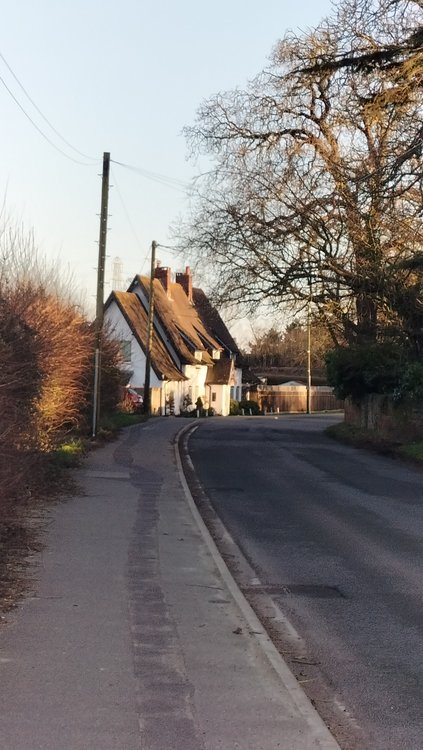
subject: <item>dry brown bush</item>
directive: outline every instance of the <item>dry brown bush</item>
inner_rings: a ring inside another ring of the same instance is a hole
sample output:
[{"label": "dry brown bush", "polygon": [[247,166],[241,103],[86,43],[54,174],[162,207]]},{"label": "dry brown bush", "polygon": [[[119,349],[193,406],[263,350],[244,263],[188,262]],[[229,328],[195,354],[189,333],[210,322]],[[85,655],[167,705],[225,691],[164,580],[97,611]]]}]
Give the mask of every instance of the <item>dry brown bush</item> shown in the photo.
[{"label": "dry brown bush", "polygon": [[28,481],[36,463],[35,436],[31,428],[33,417],[33,403],[40,391],[41,375],[37,367],[35,352],[36,345],[34,332],[16,316],[7,299],[0,296],[0,476],[0,497],[3,521],[18,496],[22,497],[27,494]]},{"label": "dry brown bush", "polygon": [[[61,444],[67,435],[87,432],[91,417],[92,403],[94,349],[94,331],[83,312],[81,305],[76,303],[77,296],[72,278],[55,263],[48,264],[38,253],[33,236],[7,217],[4,208],[0,210],[0,360],[1,364],[0,387],[0,502],[9,491],[11,481],[22,486],[27,457],[52,451]],[[105,333],[102,360],[102,411],[113,411],[119,399],[119,348]]]},{"label": "dry brown bush", "polygon": [[22,318],[35,332],[37,345],[37,360],[42,378],[40,392],[34,403],[34,421],[39,449],[44,451],[53,449],[58,446],[69,432],[83,430],[87,411],[92,364],[92,337],[89,326],[77,307],[69,301],[62,299],[39,284],[35,285],[30,282],[25,287],[25,303],[21,312]]}]

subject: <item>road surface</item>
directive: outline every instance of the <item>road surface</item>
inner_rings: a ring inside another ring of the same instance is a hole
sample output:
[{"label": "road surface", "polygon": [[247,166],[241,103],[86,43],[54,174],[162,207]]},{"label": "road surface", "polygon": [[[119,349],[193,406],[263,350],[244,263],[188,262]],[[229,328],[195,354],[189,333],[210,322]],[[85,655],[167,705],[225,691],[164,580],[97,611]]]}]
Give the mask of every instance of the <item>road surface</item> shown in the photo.
[{"label": "road surface", "polygon": [[[267,625],[280,627],[280,645],[296,674],[344,747],[377,750],[416,750],[423,747],[423,472],[394,460],[337,443],[324,435],[324,428],[337,419],[330,416],[285,416],[277,418],[232,418],[204,421],[189,440],[189,453],[199,480],[210,502],[251,567],[252,577],[239,575],[245,592],[264,616],[267,602]],[[293,634],[299,640],[292,652],[286,645]],[[232,567],[242,571],[243,563],[239,558]]]}]

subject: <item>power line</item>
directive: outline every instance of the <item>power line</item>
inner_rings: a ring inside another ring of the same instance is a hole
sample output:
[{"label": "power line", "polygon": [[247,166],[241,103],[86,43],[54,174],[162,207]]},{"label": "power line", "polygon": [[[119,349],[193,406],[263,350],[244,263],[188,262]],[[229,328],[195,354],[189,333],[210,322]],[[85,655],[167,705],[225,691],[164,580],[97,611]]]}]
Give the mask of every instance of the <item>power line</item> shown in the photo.
[{"label": "power line", "polygon": [[[114,170],[112,170],[112,176],[115,187],[123,209],[129,226],[136,241],[140,249],[142,250],[142,244],[138,236],[131,219],[122,195],[117,182],[116,177]],[[148,252],[143,261],[141,265],[140,271],[142,272],[144,266],[147,260],[150,256],[150,252]]]},{"label": "power line", "polygon": [[17,105],[33,126],[46,141],[57,151],[68,159],[78,164],[85,166],[95,166],[92,164],[87,164],[86,162],[82,162],[74,158],[67,154],[59,147],[43,132],[26,111],[24,108],[7,85],[2,77],[0,75],[0,81],[4,86],[10,95]]},{"label": "power line", "polygon": [[159,243],[157,243],[157,247],[165,249],[169,251],[174,255],[176,256],[181,254],[181,249],[179,249],[175,246],[170,246]]},{"label": "power line", "polygon": [[129,165],[118,161],[112,160],[115,163],[119,165],[129,169],[143,174],[149,176],[154,176],[152,177],[163,179],[183,187],[188,187],[188,183],[185,182],[177,178],[175,178],[165,175],[149,171],[144,168],[133,166],[135,165]]},{"label": "power line", "polygon": [[[112,170],[112,175],[114,186],[116,190],[129,226],[139,248],[143,251],[143,246],[141,241],[138,236],[119,187],[116,178],[115,170]],[[162,248],[168,250],[174,255],[179,255],[180,251],[174,246],[170,246],[159,243],[156,243],[156,247]],[[140,267],[140,272],[141,274],[147,261],[150,257],[150,250],[145,256]]]},{"label": "power line", "polygon": [[190,188],[190,184],[179,179],[153,172],[131,165],[126,164],[115,160],[110,160],[115,164],[137,173],[148,179],[175,190],[186,195]]},{"label": "power line", "polygon": [[42,118],[59,138],[70,148],[82,157],[94,162],[98,162],[98,159],[87,155],[82,152],[75,147],[61,135],[61,134],[53,125],[37,105],[19,79],[0,50],[0,57],[19,86],[32,105]]}]

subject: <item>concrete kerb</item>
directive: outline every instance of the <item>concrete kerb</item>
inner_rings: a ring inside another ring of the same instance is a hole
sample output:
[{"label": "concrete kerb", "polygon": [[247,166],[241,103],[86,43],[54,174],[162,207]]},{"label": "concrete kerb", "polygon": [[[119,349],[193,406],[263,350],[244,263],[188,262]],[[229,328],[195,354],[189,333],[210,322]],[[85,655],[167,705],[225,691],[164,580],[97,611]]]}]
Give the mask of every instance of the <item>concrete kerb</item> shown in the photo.
[{"label": "concrete kerb", "polygon": [[245,620],[252,635],[256,640],[284,687],[289,693],[301,717],[315,736],[316,746],[322,750],[340,750],[340,747],[300,686],[293,674],[267,634],[263,629],[263,625],[239,588],[222,557],[196,506],[184,474],[180,450],[180,445],[184,440],[186,449],[190,435],[200,426],[190,424],[182,428],[176,435],[174,444],[176,464],[187,503],[202,537],[221,576],[223,581]]}]

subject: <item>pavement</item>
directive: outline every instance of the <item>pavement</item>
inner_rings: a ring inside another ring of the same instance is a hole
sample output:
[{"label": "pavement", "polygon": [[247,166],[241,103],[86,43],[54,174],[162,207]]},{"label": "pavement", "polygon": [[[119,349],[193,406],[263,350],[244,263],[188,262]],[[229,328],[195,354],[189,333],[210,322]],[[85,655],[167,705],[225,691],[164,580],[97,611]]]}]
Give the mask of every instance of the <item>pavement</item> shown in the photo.
[{"label": "pavement", "polygon": [[175,438],[185,423],[175,418],[159,418],[123,431],[119,439],[91,453],[75,477],[79,490],[49,510],[42,553],[32,561],[32,590],[0,629],[0,750],[229,750],[340,750],[336,743],[264,631],[223,562],[196,509],[181,471]]}]

